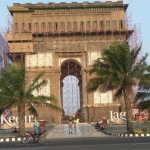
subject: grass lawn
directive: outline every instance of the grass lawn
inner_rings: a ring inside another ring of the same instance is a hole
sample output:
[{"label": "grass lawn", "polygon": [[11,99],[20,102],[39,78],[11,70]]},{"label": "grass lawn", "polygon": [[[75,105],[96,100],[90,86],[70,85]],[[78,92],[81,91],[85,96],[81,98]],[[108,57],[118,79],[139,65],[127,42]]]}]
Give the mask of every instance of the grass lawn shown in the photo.
[{"label": "grass lawn", "polygon": [[144,122],[140,123],[134,123],[137,124],[146,126],[150,126],[150,122]]}]

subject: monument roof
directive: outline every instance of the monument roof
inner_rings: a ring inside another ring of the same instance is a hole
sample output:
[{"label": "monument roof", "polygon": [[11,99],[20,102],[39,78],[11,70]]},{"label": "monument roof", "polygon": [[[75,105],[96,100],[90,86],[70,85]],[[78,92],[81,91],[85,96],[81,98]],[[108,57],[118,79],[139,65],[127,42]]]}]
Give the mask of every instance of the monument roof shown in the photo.
[{"label": "monument roof", "polygon": [[84,8],[82,9],[91,8],[115,8],[113,7],[118,8],[124,8],[124,10],[126,10],[128,6],[128,4],[124,4],[123,1],[124,0],[119,0],[116,2],[108,1],[104,2],[96,1],[92,3],[88,2],[88,1],[81,3],[74,2],[70,3],[63,2],[57,3],[51,2],[46,4],[41,2],[37,3],[38,4],[27,3],[23,4],[17,3],[13,3],[13,6],[9,6],[8,9],[12,15],[14,13],[12,12],[30,11],[28,12],[40,9],[79,9]]}]

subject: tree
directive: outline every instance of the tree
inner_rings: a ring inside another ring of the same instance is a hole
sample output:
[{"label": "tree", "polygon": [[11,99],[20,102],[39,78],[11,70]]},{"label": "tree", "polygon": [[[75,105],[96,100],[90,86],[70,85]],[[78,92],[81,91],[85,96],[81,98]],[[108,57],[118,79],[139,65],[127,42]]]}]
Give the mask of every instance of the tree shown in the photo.
[{"label": "tree", "polygon": [[138,87],[138,91],[135,98],[135,102],[139,105],[137,105],[139,109],[144,110],[142,109],[146,109],[150,110],[150,65],[145,72],[142,78],[139,83]]},{"label": "tree", "polygon": [[148,54],[147,54],[137,61],[139,55],[141,50],[141,47],[134,49],[130,50],[129,44],[126,41],[122,43],[116,42],[112,43],[109,48],[104,50],[102,53],[101,58],[98,58],[93,65],[89,72],[91,76],[92,75],[95,75],[89,81],[88,85],[87,86],[87,90],[90,92],[94,91],[98,89],[103,92],[104,92],[111,90],[115,90],[114,99],[119,99],[119,101],[122,96],[124,101],[126,111],[127,125],[127,130],[130,134],[131,133],[133,132],[132,113],[132,105],[134,97],[134,92],[133,87],[138,85],[144,75],[144,72],[147,70],[148,66],[145,60],[147,59]]},{"label": "tree", "polygon": [[[33,80],[34,81],[30,84],[26,73],[25,66],[21,63],[17,63],[14,65],[10,65],[12,64],[7,65],[6,68],[3,69],[0,74],[0,101],[1,113],[3,112],[5,108],[12,106],[13,107],[17,107],[18,109],[18,115],[19,123],[18,125],[20,129],[19,132],[19,134],[23,136],[25,133],[25,109],[26,109],[32,114],[37,117],[38,115],[36,108],[39,106],[45,106],[59,111],[60,109],[57,105],[57,100],[53,95],[49,96],[45,96],[43,95],[39,96],[35,96],[32,94],[33,92],[34,91],[44,87],[47,83],[47,80],[41,79],[40,78],[45,74],[44,73],[44,72],[39,73]],[[40,80],[40,82],[39,83],[39,78]]]}]

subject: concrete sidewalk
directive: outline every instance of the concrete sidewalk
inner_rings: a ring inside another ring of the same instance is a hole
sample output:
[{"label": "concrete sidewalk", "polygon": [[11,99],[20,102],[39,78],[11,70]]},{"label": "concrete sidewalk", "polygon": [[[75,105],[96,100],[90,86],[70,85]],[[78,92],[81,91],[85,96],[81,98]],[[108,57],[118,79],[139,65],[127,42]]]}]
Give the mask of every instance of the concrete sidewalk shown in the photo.
[{"label": "concrete sidewalk", "polygon": [[[74,125],[73,126],[73,134],[69,134],[69,129],[68,124],[51,125],[46,125],[45,128],[47,130],[47,134],[46,139],[52,139],[69,138],[79,138],[96,137],[105,137],[109,136],[104,133],[97,131],[96,131],[94,127],[87,123],[81,123]],[[0,142],[9,142],[20,141],[23,139],[19,137],[15,137],[18,135],[16,134],[12,134],[12,130],[0,130]],[[27,130],[29,130],[28,128]]]},{"label": "concrete sidewalk", "polygon": [[[45,126],[47,133],[46,139],[61,138],[67,138],[90,137],[107,137],[108,135],[112,136],[122,136],[126,137],[130,136],[150,136],[150,125],[142,123],[134,123],[134,128],[140,128],[138,129],[147,128],[148,132],[147,134],[136,135],[126,134],[126,125],[112,125],[106,124],[105,126],[105,130],[103,131],[95,129],[95,123],[90,124],[86,123],[82,123],[80,124],[76,124],[76,127],[73,127],[73,134],[70,135],[69,133],[68,124],[54,125],[56,124],[49,124]],[[0,142],[7,141],[21,141],[21,138],[18,138],[18,134],[16,134],[12,133],[13,129],[9,129],[5,130],[4,129],[0,129]],[[29,128],[25,131],[33,130],[33,128]],[[16,140],[17,139],[19,140]]]},{"label": "concrete sidewalk", "polygon": [[[103,133],[96,131],[94,127],[87,123],[81,123],[74,125],[73,123],[73,135],[69,135],[69,131],[68,124],[60,124],[56,125],[54,124],[50,124],[45,126],[45,129],[47,131],[47,135],[46,137],[47,139],[58,138],[62,138],[83,137],[99,137],[108,136]],[[10,138],[14,137],[14,138],[18,136],[18,134],[12,133],[13,129],[13,128],[9,129],[0,129],[0,138],[7,138],[12,137]],[[30,130],[33,130],[33,128],[28,128],[27,127],[26,132]],[[42,127],[43,128],[44,130],[44,127]]]},{"label": "concrete sidewalk", "polygon": [[[10,138],[15,137],[13,138],[18,137],[18,134],[17,133],[13,133],[11,132],[15,129],[12,128],[10,129],[0,129],[0,138]],[[48,132],[56,125],[53,124],[49,124],[44,127],[41,128],[44,129]],[[31,128],[26,128],[26,132],[30,130],[32,131],[35,129]]]},{"label": "concrete sidewalk", "polygon": [[57,125],[47,134],[46,139],[54,139],[58,138],[56,139],[62,138],[60,139],[65,138],[83,138],[90,137],[88,138],[93,137],[105,137],[109,136],[101,132],[96,131],[94,127],[87,123],[80,123],[78,124],[74,124],[73,127],[73,134],[69,134],[69,128],[68,124],[61,124]]}]

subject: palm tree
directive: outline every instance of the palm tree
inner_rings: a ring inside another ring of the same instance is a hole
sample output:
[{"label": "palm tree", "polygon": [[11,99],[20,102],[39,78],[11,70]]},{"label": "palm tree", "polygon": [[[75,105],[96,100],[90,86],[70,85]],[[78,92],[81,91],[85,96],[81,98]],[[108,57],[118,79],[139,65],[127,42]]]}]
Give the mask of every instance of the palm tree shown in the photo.
[{"label": "palm tree", "polygon": [[18,125],[20,129],[19,132],[19,134],[23,136],[25,133],[25,109],[26,109],[32,114],[35,116],[39,116],[38,115],[36,108],[39,106],[46,106],[56,110],[60,110],[60,109],[57,105],[57,101],[55,97],[53,95],[49,96],[43,96],[45,95],[39,96],[34,96],[32,93],[36,90],[38,90],[43,87],[47,84],[47,80],[42,79],[39,83],[39,79],[45,74],[43,72],[38,74],[33,80],[33,81],[29,86],[29,83],[25,68],[25,67],[22,63],[18,63],[14,65],[7,65],[5,69],[1,71],[0,76],[0,101],[1,113],[3,112],[5,108],[12,106],[13,107],[17,107],[18,109],[18,115],[19,123]]},{"label": "palm tree", "polygon": [[149,66],[146,71],[141,80],[138,86],[138,91],[135,98],[135,102],[139,105],[137,105],[139,109],[149,109],[150,107],[150,66]]},{"label": "palm tree", "polygon": [[126,111],[127,125],[127,130],[130,134],[131,133],[133,132],[132,113],[132,107],[133,99],[135,94],[133,88],[133,87],[138,85],[144,74],[148,67],[146,61],[145,61],[148,55],[149,54],[147,54],[139,60],[137,61],[139,55],[141,50],[141,47],[134,49],[130,50],[129,44],[126,41],[122,43],[116,42],[112,43],[109,48],[104,50],[102,53],[101,58],[98,58],[93,65],[92,69],[89,70],[90,75],[96,75],[88,81],[87,90],[90,92],[100,89],[103,93],[104,92],[111,90],[115,90],[114,99],[119,99],[119,101],[122,96],[124,101]]}]

